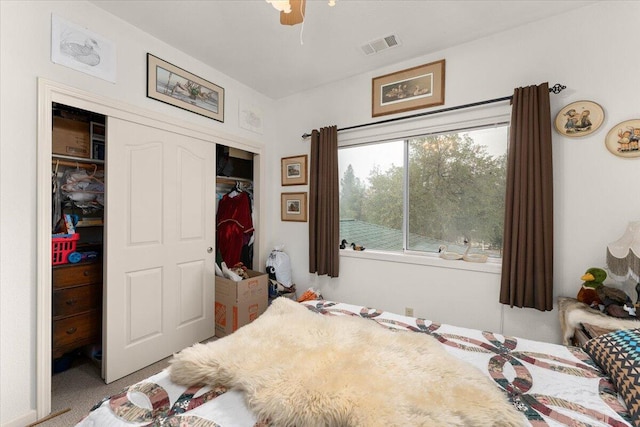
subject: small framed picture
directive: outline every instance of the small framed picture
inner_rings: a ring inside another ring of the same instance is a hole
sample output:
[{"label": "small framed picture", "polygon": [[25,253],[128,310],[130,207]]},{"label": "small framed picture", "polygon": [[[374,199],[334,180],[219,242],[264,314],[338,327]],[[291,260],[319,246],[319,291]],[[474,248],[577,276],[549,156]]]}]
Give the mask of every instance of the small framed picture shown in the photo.
[{"label": "small framed picture", "polygon": [[290,193],[281,193],[281,221],[290,221],[307,222],[307,192],[302,192]]},{"label": "small framed picture", "polygon": [[307,185],[307,155],[300,155],[298,156],[286,157],[281,159],[281,183],[283,186],[296,185]]},{"label": "small framed picture", "polygon": [[385,75],[377,77],[372,79],[372,117],[425,108],[445,104],[445,59],[438,61]]},{"label": "small framed picture", "polygon": [[591,101],[576,101],[562,108],[558,113],[554,121],[556,130],[559,134],[569,137],[582,137],[590,134],[594,132],[601,126],[604,121],[604,111],[600,105]]},{"label": "small framed picture", "polygon": [[616,125],[610,130],[606,136],[605,141],[606,148],[614,155],[624,158],[636,158],[640,157],[640,119],[634,119],[621,122]]}]

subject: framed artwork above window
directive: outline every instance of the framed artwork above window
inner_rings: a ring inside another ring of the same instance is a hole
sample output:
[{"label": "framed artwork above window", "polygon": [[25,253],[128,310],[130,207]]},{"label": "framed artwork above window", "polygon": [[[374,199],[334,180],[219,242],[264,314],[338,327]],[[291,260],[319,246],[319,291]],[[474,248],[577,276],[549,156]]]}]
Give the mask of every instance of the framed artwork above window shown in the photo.
[{"label": "framed artwork above window", "polygon": [[373,78],[372,83],[372,117],[431,107],[444,104],[445,100],[445,59],[434,62]]}]

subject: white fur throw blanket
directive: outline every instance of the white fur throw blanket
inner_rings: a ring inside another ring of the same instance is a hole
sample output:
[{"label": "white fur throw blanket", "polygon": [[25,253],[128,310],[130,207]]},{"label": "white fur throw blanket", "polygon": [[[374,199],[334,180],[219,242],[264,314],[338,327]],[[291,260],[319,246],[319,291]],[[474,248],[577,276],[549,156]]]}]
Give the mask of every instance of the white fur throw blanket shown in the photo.
[{"label": "white fur throw blanket", "polygon": [[322,316],[308,310],[305,306],[285,298],[277,298],[262,316],[230,335],[207,344],[196,344],[174,356],[170,367],[171,381],[184,385],[204,384],[225,386],[243,390],[248,405],[258,418],[279,427],[371,426],[526,426],[525,417],[515,410],[495,384],[477,369],[449,355],[435,339],[427,335],[408,331],[392,331],[370,320],[348,316]]},{"label": "white fur throw blanket", "polygon": [[563,345],[570,345],[570,338],[574,336],[576,330],[583,323],[590,324],[601,328],[615,330],[636,328],[640,327],[640,320],[634,319],[626,319],[609,316],[597,310],[593,309],[586,304],[578,301],[577,299],[568,297],[559,297],[558,302],[559,318],[561,325],[563,337]]}]

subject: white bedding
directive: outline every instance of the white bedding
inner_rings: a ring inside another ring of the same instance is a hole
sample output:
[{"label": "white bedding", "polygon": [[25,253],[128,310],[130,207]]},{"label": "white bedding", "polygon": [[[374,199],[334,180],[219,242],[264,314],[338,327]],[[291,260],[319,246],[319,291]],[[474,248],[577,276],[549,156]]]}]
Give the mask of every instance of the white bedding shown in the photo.
[{"label": "white bedding", "polygon": [[[497,386],[506,392],[516,407],[524,413],[532,426],[632,426],[624,405],[618,397],[609,380],[583,351],[574,347],[568,347],[435,323],[427,320],[403,316],[354,305],[324,301],[306,301],[307,307],[325,315],[352,315],[370,318],[390,328],[408,329],[421,333],[428,333],[438,339],[452,355],[470,363],[494,380]],[[162,425],[188,427],[257,427],[270,425],[257,419],[247,408],[240,392],[221,388],[195,387],[188,389],[171,383],[166,372],[162,371],[131,387],[122,393],[105,399],[76,426],[158,426]]]}]

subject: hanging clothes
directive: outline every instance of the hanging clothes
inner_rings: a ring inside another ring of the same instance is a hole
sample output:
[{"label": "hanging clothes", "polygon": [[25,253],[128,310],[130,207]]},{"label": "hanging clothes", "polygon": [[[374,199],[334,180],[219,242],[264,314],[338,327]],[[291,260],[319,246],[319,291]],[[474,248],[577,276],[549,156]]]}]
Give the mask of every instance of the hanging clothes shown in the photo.
[{"label": "hanging clothes", "polygon": [[218,248],[223,260],[227,266],[231,267],[241,261],[246,264],[249,264],[243,258],[243,248],[246,256],[247,250],[254,230],[252,218],[251,200],[249,194],[236,188],[227,194],[223,196],[218,205],[217,220],[217,242]]}]

